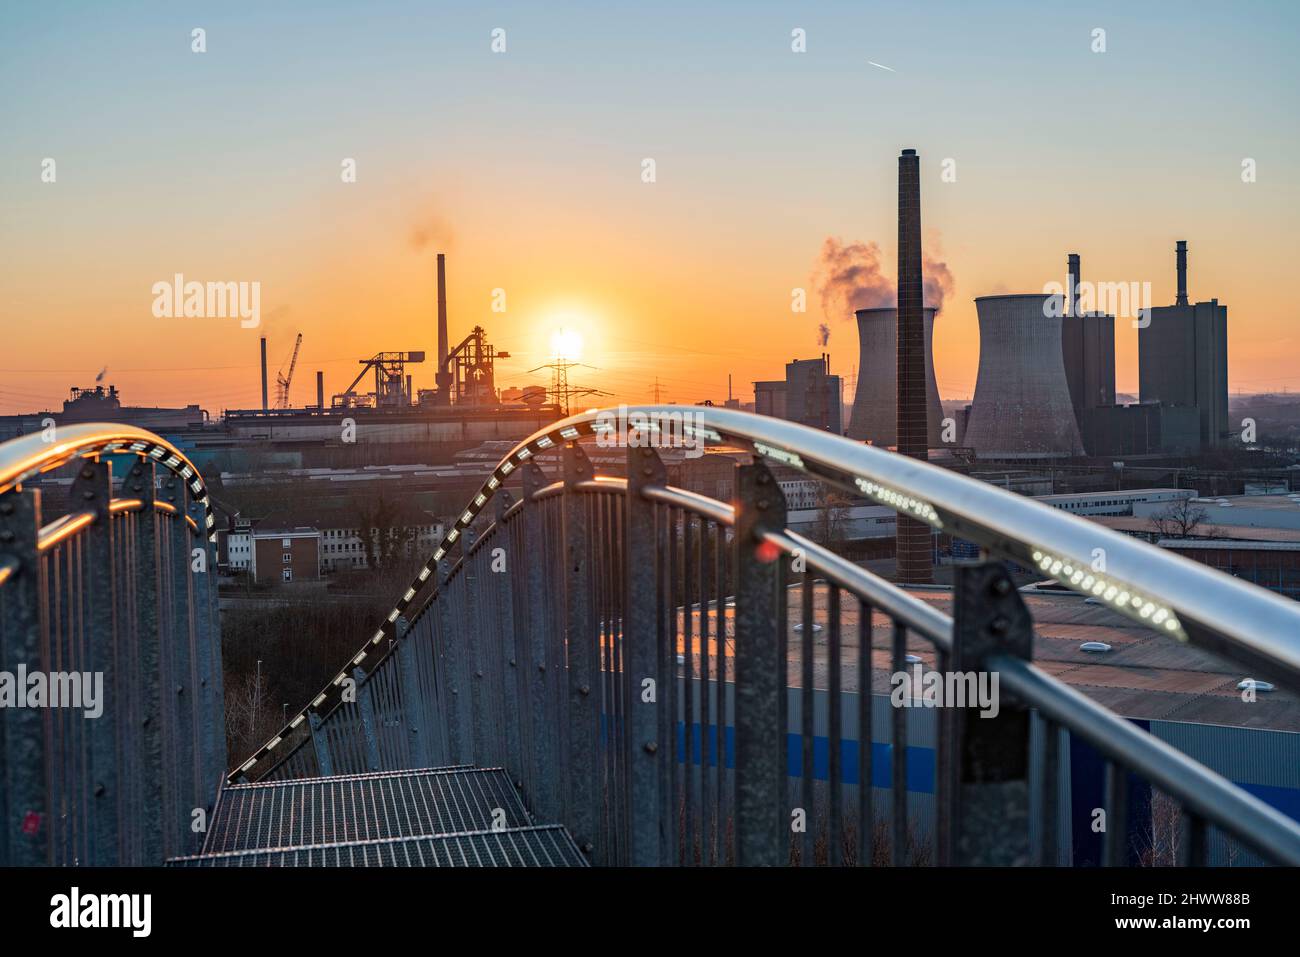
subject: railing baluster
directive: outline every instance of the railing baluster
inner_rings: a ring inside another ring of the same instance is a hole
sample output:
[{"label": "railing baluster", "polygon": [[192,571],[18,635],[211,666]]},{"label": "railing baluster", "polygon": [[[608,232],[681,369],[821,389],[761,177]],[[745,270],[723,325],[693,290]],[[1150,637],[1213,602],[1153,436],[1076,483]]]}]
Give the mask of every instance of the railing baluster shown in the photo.
[{"label": "railing baluster", "polygon": [[716,528],[717,538],[715,552],[715,616],[716,680],[715,697],[717,710],[714,725],[715,730],[716,796],[714,841],[716,852],[715,864],[722,865],[727,863],[728,798],[727,731],[729,724],[726,695],[727,681],[727,610],[726,606],[728,557],[732,552],[729,545],[726,528],[720,524]]},{"label": "railing baluster", "polygon": [[694,755],[694,721],[695,701],[692,603],[695,556],[693,545],[693,515],[683,515],[683,598],[681,606],[683,637],[684,767],[683,804],[683,824],[686,866],[695,864],[695,818],[698,783]]},{"label": "railing baluster", "polygon": [[1184,807],[1181,811],[1181,828],[1178,859],[1178,867],[1200,867],[1208,865],[1208,829],[1206,819]]},{"label": "railing baluster", "polygon": [[800,840],[800,864],[804,867],[814,866],[814,745],[815,723],[814,698],[814,653],[813,630],[815,626],[815,584],[811,572],[805,568],[800,592],[801,608],[800,675],[800,726],[801,776],[800,787],[802,810],[804,816],[803,829]]},{"label": "railing baluster", "polygon": [[843,866],[842,775],[841,761],[842,731],[841,670],[841,595],[839,587],[828,582],[828,643],[827,648],[828,670],[828,789],[829,811],[828,838],[828,863],[832,866]]},{"label": "railing baluster", "polygon": [[711,753],[713,709],[710,676],[709,630],[709,544],[710,524],[703,516],[700,520],[697,559],[698,581],[700,665],[699,670],[700,765],[699,769],[700,791],[699,823],[700,865],[710,864],[711,844],[711,813],[713,804],[712,787]]},{"label": "railing baluster", "polygon": [[1042,760],[1040,857],[1038,862],[1040,866],[1057,866],[1059,862],[1058,840],[1059,816],[1060,735],[1062,729],[1054,722],[1045,718],[1042,722],[1043,744]]},{"label": "railing baluster", "polygon": [[859,803],[857,844],[858,866],[869,866],[873,863],[875,818],[874,813],[872,690],[873,664],[873,609],[865,599],[859,599],[859,647],[857,680],[858,698],[858,797]]},{"label": "railing baluster", "polygon": [[[891,833],[890,856],[891,865],[895,867],[905,865],[909,861],[908,844],[907,734],[907,709],[896,707],[892,711],[891,760]],[[906,626],[896,618],[893,622],[891,650],[891,674],[897,675],[906,671]]]},{"label": "railing baluster", "polygon": [[[935,768],[936,848],[936,863],[943,867],[953,864],[953,817],[958,780],[954,751],[957,732],[957,710],[949,705],[936,710],[935,718],[936,738]],[[942,675],[947,675],[952,669],[952,658],[948,651],[939,648],[936,653],[936,670]]]},{"label": "railing baluster", "polygon": [[1128,776],[1126,770],[1115,762],[1107,761],[1105,767],[1105,836],[1103,848],[1103,867],[1128,867]]}]

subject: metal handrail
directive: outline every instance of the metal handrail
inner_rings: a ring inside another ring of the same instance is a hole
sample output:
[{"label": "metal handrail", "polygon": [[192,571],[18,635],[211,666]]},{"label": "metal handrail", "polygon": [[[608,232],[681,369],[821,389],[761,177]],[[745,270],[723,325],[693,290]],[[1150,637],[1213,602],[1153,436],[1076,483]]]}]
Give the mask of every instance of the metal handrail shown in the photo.
[{"label": "metal handrail", "polygon": [[[504,456],[378,629],[326,687],[277,734],[231,773],[232,780],[255,767],[286,734],[304,721],[309,712],[325,713],[336,705],[350,670],[366,659],[372,647],[396,635],[396,622],[426,587],[441,562],[512,474],[539,454],[586,436],[620,442],[615,423],[638,415],[645,421],[689,420],[684,431],[696,441],[737,446],[761,458],[850,491],[945,532],[968,539],[995,556],[1031,566],[1065,586],[1101,600],[1110,608],[1145,626],[1233,659],[1261,673],[1300,687],[1300,604],[1185,558],[1011,492],[925,462],[785,420],[716,407],[641,406],[618,410],[587,410],[550,425],[519,442]],[[551,483],[539,495],[556,494],[563,483]]]},{"label": "metal handrail", "polygon": [[[150,431],[132,426],[109,423],[86,423],[56,427],[54,441],[48,441],[43,432],[20,437],[0,444],[0,495],[26,482],[76,459],[115,454],[134,454],[159,463],[186,482],[193,498],[204,506],[206,534],[210,542],[217,539],[210,498],[200,472],[182,451],[166,439]],[[112,510],[131,510],[131,499],[114,500]],[[156,502],[159,508],[166,510],[170,503]],[[1,584],[7,576],[0,576]]]},{"label": "metal handrail", "polygon": [[[47,524],[40,529],[37,542],[37,550],[44,553],[93,524],[99,518],[95,510],[85,510],[63,516]],[[124,499],[119,498],[111,501],[109,505],[109,514],[141,511],[144,503],[139,499],[130,498]],[[171,502],[154,501],[155,510],[174,517],[181,514]],[[192,534],[198,534],[198,524],[186,514],[185,519]],[[0,584],[4,581],[4,577],[0,577]]]},{"label": "metal handrail", "polygon": [[1143,730],[1025,660],[1001,654],[988,659],[988,668],[997,672],[1005,690],[1083,738],[1108,757],[1122,763],[1212,823],[1238,836],[1267,858],[1276,858],[1293,866],[1300,865],[1300,829],[1292,819],[1155,736]]}]

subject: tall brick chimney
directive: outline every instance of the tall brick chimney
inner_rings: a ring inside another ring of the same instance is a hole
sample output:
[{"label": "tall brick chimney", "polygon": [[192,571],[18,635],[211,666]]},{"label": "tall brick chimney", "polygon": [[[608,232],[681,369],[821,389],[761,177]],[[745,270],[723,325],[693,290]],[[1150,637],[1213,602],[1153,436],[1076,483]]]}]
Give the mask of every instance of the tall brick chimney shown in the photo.
[{"label": "tall brick chimney", "polygon": [[[898,270],[897,295],[897,451],[901,454],[924,460],[928,458],[927,405],[921,234],[919,158],[914,149],[905,149],[899,157]],[[899,515],[896,526],[897,577],[901,583],[927,583],[933,580],[930,527],[923,522]]]}]

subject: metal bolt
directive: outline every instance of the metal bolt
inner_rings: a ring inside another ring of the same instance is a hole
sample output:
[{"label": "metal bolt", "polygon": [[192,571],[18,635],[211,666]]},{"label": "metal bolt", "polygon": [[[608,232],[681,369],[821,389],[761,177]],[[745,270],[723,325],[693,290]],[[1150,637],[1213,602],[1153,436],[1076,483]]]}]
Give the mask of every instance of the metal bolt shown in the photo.
[{"label": "metal bolt", "polygon": [[537,669],[541,672],[545,672],[546,668],[545,664],[539,664]]},{"label": "metal bolt", "polygon": [[176,685],[176,694],[181,696],[184,692],[183,685]]},{"label": "metal bolt", "polygon": [[591,854],[594,849],[594,845],[590,842],[586,842],[582,845],[581,850],[586,854]]},{"label": "metal bolt", "polygon": [[998,616],[990,622],[990,630],[996,634],[1001,634],[1007,631],[1009,627],[1009,620],[1004,616]]},{"label": "metal bolt", "polygon": [[93,792],[95,797],[101,797],[105,794],[106,790],[105,786],[101,783],[97,783],[95,787]]},{"label": "metal bolt", "polygon": [[12,531],[6,529],[0,533],[0,541],[5,542],[11,542],[16,538]]},{"label": "metal bolt", "polygon": [[644,743],[644,749],[647,753],[652,755],[657,753],[657,743],[652,741]]},{"label": "metal bolt", "polygon": [[142,722],[142,726],[147,727],[149,726],[151,721],[150,717],[145,717]]},{"label": "metal bolt", "polygon": [[580,694],[584,696],[589,695],[590,691],[589,686],[584,685],[578,689]]},{"label": "metal bolt", "polygon": [[516,667],[516,661],[514,658],[510,658],[512,659],[509,659],[509,665],[512,667]]},{"label": "metal bolt", "polygon": [[992,589],[995,594],[1001,596],[1008,594],[1011,589],[1011,583],[1006,578],[999,578],[993,582]]}]

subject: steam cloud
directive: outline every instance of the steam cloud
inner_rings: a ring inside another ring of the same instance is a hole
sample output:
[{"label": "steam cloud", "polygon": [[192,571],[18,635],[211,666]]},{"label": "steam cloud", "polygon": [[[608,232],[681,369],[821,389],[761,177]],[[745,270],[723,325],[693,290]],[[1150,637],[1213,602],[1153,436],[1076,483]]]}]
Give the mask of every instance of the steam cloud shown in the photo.
[{"label": "steam cloud", "polygon": [[410,247],[416,252],[421,252],[427,248],[434,245],[444,249],[449,248],[454,238],[454,232],[450,224],[435,212],[422,217],[411,226],[409,236]]},{"label": "steam cloud", "polygon": [[[873,241],[847,243],[836,237],[827,237],[824,241],[812,275],[812,284],[821,300],[823,314],[829,319],[851,317],[856,310],[871,308],[893,308],[896,304],[895,281],[882,270],[882,255],[879,245]],[[945,299],[954,289],[953,275],[947,264],[923,253],[922,271],[925,304],[941,311]],[[823,344],[829,336],[829,331],[823,323]]]}]

